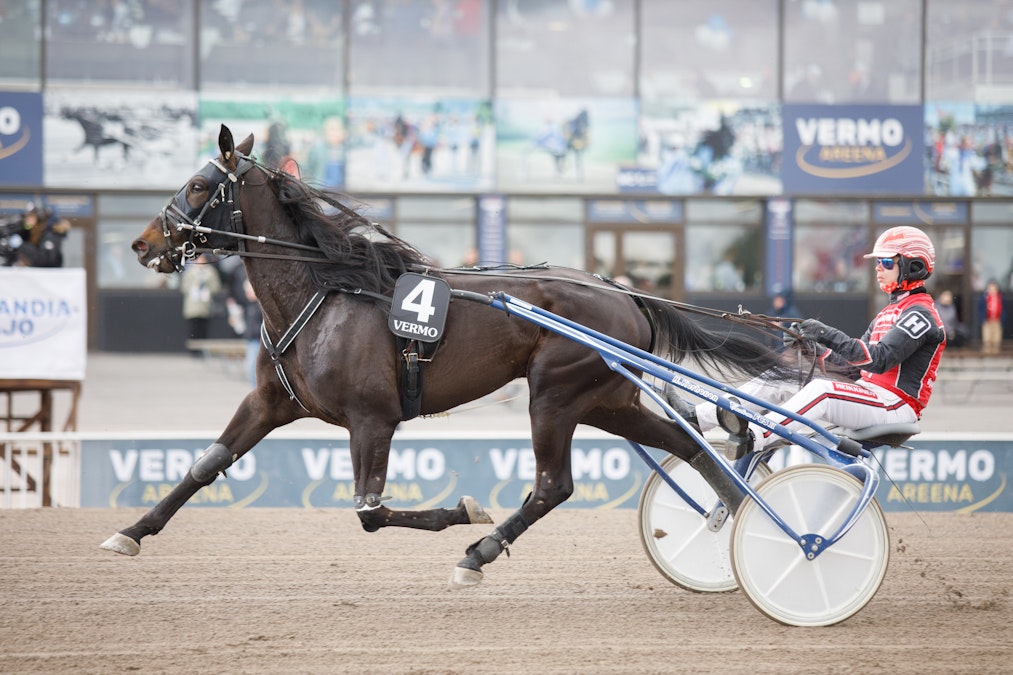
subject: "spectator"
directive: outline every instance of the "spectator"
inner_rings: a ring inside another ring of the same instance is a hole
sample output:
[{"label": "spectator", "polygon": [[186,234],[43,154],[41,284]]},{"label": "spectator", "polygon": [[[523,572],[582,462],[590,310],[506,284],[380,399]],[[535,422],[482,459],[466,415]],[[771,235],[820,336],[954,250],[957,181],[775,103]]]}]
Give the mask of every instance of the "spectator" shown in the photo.
[{"label": "spectator", "polygon": [[20,236],[21,241],[19,246],[10,246],[14,250],[12,266],[57,268],[63,266],[62,244],[71,226],[68,220],[56,217],[49,209],[40,211],[36,205],[30,202],[27,207],[23,218],[24,231]]},{"label": "spectator", "polygon": [[[792,297],[792,293],[789,289],[776,292],[772,297],[770,306],[766,312],[766,316],[799,320],[804,316],[794,303]],[[772,340],[772,346],[779,347],[782,345],[782,341],[778,335]],[[783,322],[782,327],[787,328],[787,322]]]},{"label": "spectator", "polygon": [[981,321],[982,351],[986,354],[1000,354],[1003,334],[1003,328],[1005,321],[1005,312],[1001,292],[997,281],[993,279],[987,283],[985,291],[979,301],[979,316]]},{"label": "spectator", "polygon": [[959,347],[965,344],[967,340],[967,330],[959,321],[957,308],[954,302],[954,297],[952,291],[946,290],[939,295],[936,301],[936,308],[945,329],[947,337],[948,346]]},{"label": "spectator", "polygon": [[[181,276],[180,289],[183,294],[183,317],[187,322],[188,340],[208,339],[210,322],[215,294],[222,290],[221,278],[209,254],[203,252],[192,262],[186,266]],[[200,350],[190,349],[191,355],[200,356]]]}]

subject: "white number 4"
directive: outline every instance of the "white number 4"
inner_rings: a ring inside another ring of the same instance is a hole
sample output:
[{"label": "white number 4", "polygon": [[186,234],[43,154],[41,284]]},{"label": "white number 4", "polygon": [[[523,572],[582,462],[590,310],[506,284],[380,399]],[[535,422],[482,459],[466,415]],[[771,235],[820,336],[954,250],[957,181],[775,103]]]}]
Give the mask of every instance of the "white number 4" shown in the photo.
[{"label": "white number 4", "polygon": [[415,312],[417,316],[417,321],[424,323],[428,323],[430,318],[436,313],[436,309],[433,304],[433,299],[435,286],[435,282],[430,279],[422,279],[418,285],[407,294],[401,304],[401,309],[407,312]]}]

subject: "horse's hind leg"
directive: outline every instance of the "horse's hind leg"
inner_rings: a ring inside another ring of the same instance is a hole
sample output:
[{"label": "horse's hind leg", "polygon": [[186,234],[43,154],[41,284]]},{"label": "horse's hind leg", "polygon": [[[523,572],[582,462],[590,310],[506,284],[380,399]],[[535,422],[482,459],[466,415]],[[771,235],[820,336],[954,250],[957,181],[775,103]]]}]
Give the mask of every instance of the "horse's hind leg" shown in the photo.
[{"label": "horse's hind leg", "polygon": [[546,405],[540,414],[532,416],[532,435],[536,461],[535,479],[533,489],[519,509],[499,525],[488,535],[471,545],[466,551],[467,556],[457,563],[450,581],[451,587],[476,586],[483,578],[482,567],[496,559],[504,550],[509,554],[509,546],[535,522],[570,497],[573,491],[570,458],[570,447],[576,422],[569,424],[564,411],[558,410],[549,413]]}]

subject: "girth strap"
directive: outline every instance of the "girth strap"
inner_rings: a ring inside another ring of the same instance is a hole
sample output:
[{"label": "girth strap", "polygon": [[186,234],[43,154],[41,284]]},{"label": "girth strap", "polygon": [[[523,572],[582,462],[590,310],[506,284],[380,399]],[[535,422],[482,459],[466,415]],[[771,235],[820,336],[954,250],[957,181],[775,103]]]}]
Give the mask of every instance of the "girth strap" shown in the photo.
[{"label": "girth strap", "polygon": [[297,397],[284,371],[280,358],[306,325],[326,298],[327,292],[317,290],[300,313],[279,340],[277,345],[272,344],[271,340],[266,328],[266,323],[262,323],[261,330],[261,341],[274,364],[276,372],[290,399],[296,401],[307,413],[311,413]]}]

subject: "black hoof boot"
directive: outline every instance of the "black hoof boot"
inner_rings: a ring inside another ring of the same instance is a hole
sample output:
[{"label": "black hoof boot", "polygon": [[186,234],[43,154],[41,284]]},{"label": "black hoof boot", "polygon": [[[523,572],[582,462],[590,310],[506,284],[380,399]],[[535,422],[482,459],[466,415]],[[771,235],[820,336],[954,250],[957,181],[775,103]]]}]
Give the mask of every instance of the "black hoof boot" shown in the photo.
[{"label": "black hoof boot", "polygon": [[699,429],[699,424],[696,412],[695,406],[688,401],[680,397],[677,390],[673,387],[666,387],[665,392],[665,397],[667,401],[681,417]]}]

